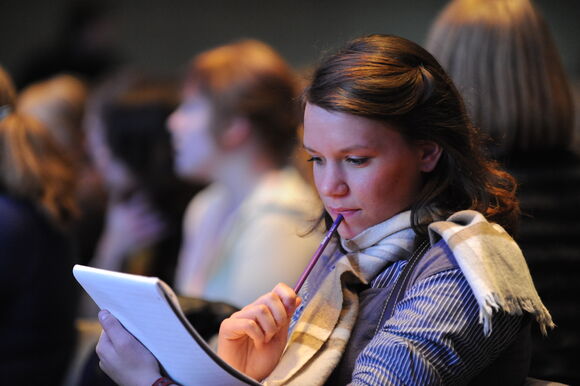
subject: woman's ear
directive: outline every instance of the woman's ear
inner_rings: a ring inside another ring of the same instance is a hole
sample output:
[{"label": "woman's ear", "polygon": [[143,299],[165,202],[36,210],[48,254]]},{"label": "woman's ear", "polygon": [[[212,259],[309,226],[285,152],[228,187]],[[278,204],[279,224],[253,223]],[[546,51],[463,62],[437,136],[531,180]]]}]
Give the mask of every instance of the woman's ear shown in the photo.
[{"label": "woman's ear", "polygon": [[434,170],[441,156],[443,150],[440,145],[432,141],[418,141],[417,145],[419,152],[420,160],[419,158],[420,171],[425,172],[430,172]]},{"label": "woman's ear", "polygon": [[220,142],[223,148],[227,150],[231,150],[236,148],[247,141],[247,139],[251,136],[252,130],[249,121],[245,118],[239,117],[232,118],[227,127],[220,135]]}]

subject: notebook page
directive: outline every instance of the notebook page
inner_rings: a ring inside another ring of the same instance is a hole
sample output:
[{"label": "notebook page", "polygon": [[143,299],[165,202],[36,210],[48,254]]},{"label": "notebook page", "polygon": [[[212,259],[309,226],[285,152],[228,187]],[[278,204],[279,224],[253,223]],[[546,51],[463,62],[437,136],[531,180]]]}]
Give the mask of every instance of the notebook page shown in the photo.
[{"label": "notebook page", "polygon": [[258,384],[224,363],[207,345],[183,316],[176,302],[174,293],[167,285],[157,278],[139,276],[115,272],[78,265],[74,265],[73,272],[75,277],[100,308],[109,310],[125,327],[129,331],[151,351],[172,379],[183,385],[237,385]]}]

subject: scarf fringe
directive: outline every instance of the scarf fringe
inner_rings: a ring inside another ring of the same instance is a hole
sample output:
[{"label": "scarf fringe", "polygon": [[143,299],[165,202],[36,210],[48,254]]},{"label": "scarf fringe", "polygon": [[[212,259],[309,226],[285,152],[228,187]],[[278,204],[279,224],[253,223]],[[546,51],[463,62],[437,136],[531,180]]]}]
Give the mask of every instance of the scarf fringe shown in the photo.
[{"label": "scarf fringe", "polygon": [[543,304],[535,288],[525,260],[520,249],[512,238],[500,225],[488,222],[482,214],[472,210],[466,210],[455,213],[445,221],[432,222],[429,226],[429,234],[432,244],[440,238],[444,239],[453,253],[471,288],[480,308],[479,321],[483,326],[484,335],[489,336],[492,331],[492,317],[494,312],[501,310],[513,315],[520,315],[525,311],[535,316],[542,333],[546,335],[548,329],[556,327],[548,311]]},{"label": "scarf fringe", "polygon": [[537,302],[531,299],[518,297],[512,298],[501,297],[496,293],[490,293],[485,296],[483,300],[483,304],[480,304],[480,309],[479,322],[483,325],[484,335],[489,336],[492,331],[492,316],[494,312],[502,310],[511,315],[521,315],[524,311],[535,316],[535,319],[539,325],[541,331],[544,336],[548,334],[548,329],[552,329],[556,327],[552,320],[550,313],[541,302]]}]

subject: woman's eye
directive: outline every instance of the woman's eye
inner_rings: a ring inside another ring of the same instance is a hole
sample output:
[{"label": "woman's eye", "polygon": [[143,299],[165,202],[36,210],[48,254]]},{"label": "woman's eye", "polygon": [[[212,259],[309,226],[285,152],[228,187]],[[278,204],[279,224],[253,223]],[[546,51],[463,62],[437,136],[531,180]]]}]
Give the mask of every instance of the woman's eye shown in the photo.
[{"label": "woman's eye", "polygon": [[313,162],[319,164],[321,162],[321,158],[320,157],[312,156],[306,161],[309,162]]},{"label": "woman's eye", "polygon": [[360,166],[365,164],[369,161],[369,157],[348,157],[345,161],[356,166]]}]

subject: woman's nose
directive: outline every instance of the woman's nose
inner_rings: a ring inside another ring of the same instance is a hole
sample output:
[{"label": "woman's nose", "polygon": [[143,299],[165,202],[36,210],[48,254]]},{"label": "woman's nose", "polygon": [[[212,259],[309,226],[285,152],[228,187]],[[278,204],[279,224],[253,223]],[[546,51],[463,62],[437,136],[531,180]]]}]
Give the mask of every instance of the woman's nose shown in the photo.
[{"label": "woman's nose", "polygon": [[179,110],[174,110],[167,119],[167,126],[170,132],[174,133],[175,131],[176,133],[179,123],[179,119],[180,114]]},{"label": "woman's nose", "polygon": [[315,173],[315,179],[317,183],[317,187],[321,195],[326,196],[342,196],[348,193],[349,190],[348,185],[340,172],[337,168],[333,167],[326,167],[323,172]]}]

